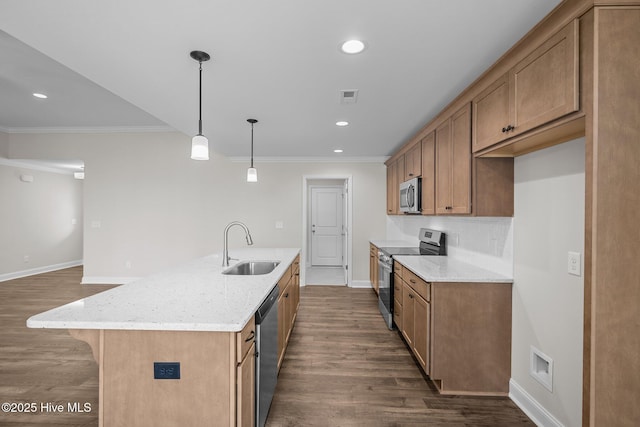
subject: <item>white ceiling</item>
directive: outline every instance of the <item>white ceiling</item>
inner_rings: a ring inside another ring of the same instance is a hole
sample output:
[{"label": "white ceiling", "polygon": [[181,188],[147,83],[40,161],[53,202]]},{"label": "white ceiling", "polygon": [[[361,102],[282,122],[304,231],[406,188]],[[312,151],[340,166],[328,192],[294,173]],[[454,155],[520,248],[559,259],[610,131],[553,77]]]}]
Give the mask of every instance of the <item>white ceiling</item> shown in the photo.
[{"label": "white ceiling", "polygon": [[[246,118],[258,118],[255,128],[255,157],[377,157],[390,155],[435,115],[558,4],[560,0],[313,0],[186,0],[182,1],[132,0],[3,0],[0,6],[0,100],[0,130],[7,132],[46,132],[84,130],[159,130],[172,128],[191,136],[198,132],[198,63],[189,57],[190,50],[206,50],[213,59],[203,64],[203,131],[214,150],[228,156],[248,156],[251,130]],[[339,43],[352,37],[366,41],[367,49],[359,55],[345,55],[338,50]],[[340,105],[339,90],[359,89],[356,105]],[[30,95],[38,90],[49,95],[47,100],[37,100]],[[346,119],[351,125],[340,129],[334,123]],[[333,154],[333,148],[343,148],[344,154]]]}]

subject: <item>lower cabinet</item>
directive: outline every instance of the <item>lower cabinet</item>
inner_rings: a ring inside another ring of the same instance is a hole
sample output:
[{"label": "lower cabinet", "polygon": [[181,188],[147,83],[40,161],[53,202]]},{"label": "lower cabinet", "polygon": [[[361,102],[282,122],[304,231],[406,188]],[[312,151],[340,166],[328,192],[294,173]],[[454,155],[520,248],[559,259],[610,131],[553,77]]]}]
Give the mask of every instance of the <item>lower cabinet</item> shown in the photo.
[{"label": "lower cabinet", "polygon": [[[508,394],[511,365],[511,283],[434,282],[430,283],[423,280],[406,267],[402,267],[402,275],[394,278],[402,283],[402,305],[396,299],[394,307],[401,309],[401,321],[395,323],[423,371],[428,375],[442,394],[493,395],[503,396]],[[397,296],[398,288],[394,287]]]},{"label": "lower cabinet", "polygon": [[402,323],[402,333],[420,365],[425,372],[429,375],[429,344],[430,304],[417,291],[404,281],[403,286]]},{"label": "lower cabinet", "polygon": [[280,369],[288,342],[293,328],[299,304],[300,289],[299,274],[299,255],[279,281],[278,316],[278,370]]},{"label": "lower cabinet", "polygon": [[371,285],[377,295],[378,293],[378,252],[378,248],[374,245],[370,243],[370,268],[369,272]]},{"label": "lower cabinet", "polygon": [[253,427],[255,424],[255,364],[256,360],[255,355],[255,343],[252,343],[251,347],[238,366],[236,373],[236,377],[237,421],[235,425],[245,427]]}]

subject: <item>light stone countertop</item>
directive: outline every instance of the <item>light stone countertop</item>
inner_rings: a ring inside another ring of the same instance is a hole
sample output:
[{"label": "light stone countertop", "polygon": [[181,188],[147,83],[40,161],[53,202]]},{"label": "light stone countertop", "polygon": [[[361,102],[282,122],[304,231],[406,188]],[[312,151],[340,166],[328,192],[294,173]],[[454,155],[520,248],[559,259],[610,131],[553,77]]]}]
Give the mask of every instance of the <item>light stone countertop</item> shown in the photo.
[{"label": "light stone countertop", "polygon": [[427,282],[471,282],[486,283],[490,282],[495,283],[513,283],[513,278],[502,275],[489,270],[483,269],[448,256],[394,256],[394,260],[406,267]]},{"label": "light stone countertop", "polygon": [[[27,321],[28,328],[153,330],[194,331],[241,331],[300,252],[298,248],[244,248],[230,250],[230,256],[243,260],[277,260],[281,262],[270,274],[249,276],[222,275],[222,254],[212,255],[194,260],[177,267],[50,310],[30,317]],[[232,260],[230,265],[240,262]]]}]

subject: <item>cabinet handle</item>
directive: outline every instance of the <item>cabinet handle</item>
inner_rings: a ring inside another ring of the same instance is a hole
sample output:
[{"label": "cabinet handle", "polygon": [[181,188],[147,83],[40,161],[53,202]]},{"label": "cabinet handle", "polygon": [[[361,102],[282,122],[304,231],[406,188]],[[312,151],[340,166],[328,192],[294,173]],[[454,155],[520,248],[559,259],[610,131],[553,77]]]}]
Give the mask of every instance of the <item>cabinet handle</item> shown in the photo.
[{"label": "cabinet handle", "polygon": [[410,176],[414,176],[414,174],[412,173],[407,174]]},{"label": "cabinet handle", "polygon": [[415,297],[411,294],[409,294],[409,297],[412,299]]},{"label": "cabinet handle", "polygon": [[410,279],[410,283],[415,284],[416,284],[416,281],[412,279]]},{"label": "cabinet handle", "polygon": [[289,297],[289,293],[286,293],[285,296],[285,298],[288,298]]},{"label": "cabinet handle", "polygon": [[512,125],[508,125],[508,126],[502,128],[502,132],[505,133],[515,129],[516,128]]},{"label": "cabinet handle", "polygon": [[245,342],[248,342],[254,339],[255,337],[255,333],[252,329],[250,336],[245,339]]},{"label": "cabinet handle", "polygon": [[503,133],[507,132],[507,128],[505,127],[502,128],[502,133]]}]

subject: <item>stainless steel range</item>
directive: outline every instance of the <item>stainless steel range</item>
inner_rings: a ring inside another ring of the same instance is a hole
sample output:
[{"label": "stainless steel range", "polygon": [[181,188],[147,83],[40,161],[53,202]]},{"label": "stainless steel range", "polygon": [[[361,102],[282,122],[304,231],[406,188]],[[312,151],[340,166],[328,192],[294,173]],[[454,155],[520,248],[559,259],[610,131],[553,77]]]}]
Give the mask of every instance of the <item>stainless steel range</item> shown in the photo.
[{"label": "stainless steel range", "polygon": [[416,247],[380,247],[378,254],[378,266],[379,272],[378,276],[379,294],[379,309],[389,329],[393,329],[393,312],[394,298],[393,291],[394,287],[393,264],[393,257],[403,255],[443,256],[446,255],[446,234],[436,230],[421,228],[419,234],[420,244]]}]

